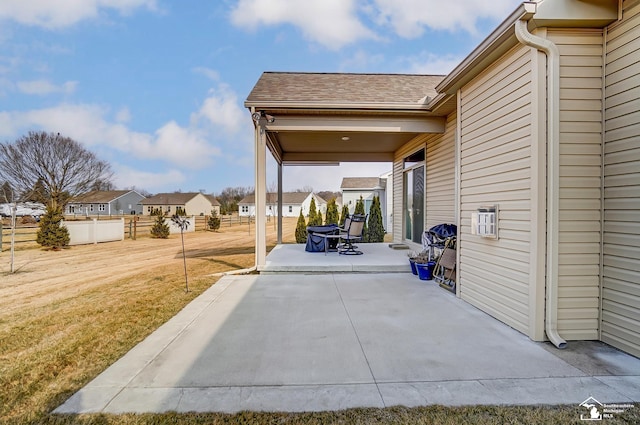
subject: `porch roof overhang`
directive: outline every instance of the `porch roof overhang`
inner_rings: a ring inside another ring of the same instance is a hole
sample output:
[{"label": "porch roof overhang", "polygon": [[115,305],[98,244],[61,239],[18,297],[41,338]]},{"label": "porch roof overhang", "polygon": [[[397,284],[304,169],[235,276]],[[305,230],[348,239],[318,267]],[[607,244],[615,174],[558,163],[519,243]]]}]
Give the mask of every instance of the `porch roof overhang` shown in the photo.
[{"label": "porch roof overhang", "polygon": [[421,133],[444,133],[445,119],[427,107],[434,93],[433,88],[443,76],[377,75],[369,74],[336,74],[264,73],[245,102],[246,108],[270,119],[262,121],[268,148],[278,163],[288,165],[321,164],[341,162],[392,162],[397,149]]}]

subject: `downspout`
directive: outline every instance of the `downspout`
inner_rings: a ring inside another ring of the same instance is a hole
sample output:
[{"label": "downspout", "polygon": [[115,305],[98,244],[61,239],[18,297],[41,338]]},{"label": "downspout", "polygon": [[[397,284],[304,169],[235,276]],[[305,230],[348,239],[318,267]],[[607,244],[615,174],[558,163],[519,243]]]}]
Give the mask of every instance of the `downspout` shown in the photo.
[{"label": "downspout", "polygon": [[558,270],[559,210],[559,110],[560,55],[557,46],[549,40],[541,37],[535,36],[528,31],[528,22],[536,12],[536,3],[523,3],[527,12],[522,18],[515,22],[515,34],[520,43],[544,52],[547,57],[547,187],[547,229],[546,294],[545,317],[545,331],[548,338],[558,349],[566,349],[567,343],[558,333],[557,327],[558,317],[558,284],[559,274]]}]

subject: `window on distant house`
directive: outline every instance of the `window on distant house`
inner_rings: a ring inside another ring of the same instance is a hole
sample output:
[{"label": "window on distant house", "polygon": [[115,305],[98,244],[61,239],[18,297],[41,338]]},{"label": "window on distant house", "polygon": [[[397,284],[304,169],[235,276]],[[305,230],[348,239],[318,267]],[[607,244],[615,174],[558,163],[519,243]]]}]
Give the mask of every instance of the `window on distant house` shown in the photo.
[{"label": "window on distant house", "polygon": [[152,211],[152,206],[148,206],[147,209],[147,210],[150,214]]},{"label": "window on distant house", "polygon": [[106,211],[106,205],[104,204],[100,204],[99,207],[99,211],[102,212]]},{"label": "window on distant house", "polygon": [[94,206],[92,203],[89,207],[89,211],[92,212],[94,211]]},{"label": "window on distant house", "polygon": [[249,211],[249,210],[248,206],[244,205],[242,206],[241,207],[241,212],[246,213],[250,212]]},{"label": "window on distant house", "polygon": [[288,208],[289,213],[292,213],[293,212],[293,208],[292,205],[289,205]]},{"label": "window on distant house", "polygon": [[170,212],[171,210],[171,206],[167,206],[167,212]]}]

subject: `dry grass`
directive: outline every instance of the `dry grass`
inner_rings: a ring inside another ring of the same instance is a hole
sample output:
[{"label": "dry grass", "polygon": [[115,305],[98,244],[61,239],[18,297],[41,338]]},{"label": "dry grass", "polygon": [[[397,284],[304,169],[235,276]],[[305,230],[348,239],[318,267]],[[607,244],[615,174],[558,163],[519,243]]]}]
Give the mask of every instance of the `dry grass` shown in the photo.
[{"label": "dry grass", "polygon": [[[54,415],[50,412],[218,280],[211,274],[253,265],[253,236],[243,227],[225,229],[220,233],[191,234],[186,238],[190,292],[185,294],[182,260],[177,249],[178,239],[166,241],[145,240],[75,248],[64,252],[24,251],[19,259],[25,264],[16,276],[0,272],[0,423],[87,424],[152,424],[175,423],[198,424],[431,424],[470,424],[482,423],[499,424],[580,423],[578,407],[477,407],[449,408],[434,406],[421,408],[353,409],[336,412],[305,413],[301,414],[242,412],[234,415],[216,414],[92,415]],[[607,423],[640,423],[640,408],[636,408]],[[286,223],[285,235],[293,235],[294,223]],[[125,258],[142,263],[143,267],[130,267]],[[269,228],[269,240],[273,243],[273,228]]]}]

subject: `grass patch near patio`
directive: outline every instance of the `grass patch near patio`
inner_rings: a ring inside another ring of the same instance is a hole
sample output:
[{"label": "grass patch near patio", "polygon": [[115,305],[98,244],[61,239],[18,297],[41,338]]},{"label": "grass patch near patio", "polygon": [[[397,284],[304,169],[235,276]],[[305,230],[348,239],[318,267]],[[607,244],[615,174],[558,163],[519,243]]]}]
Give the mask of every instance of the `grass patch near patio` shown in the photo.
[{"label": "grass patch near patio", "polygon": [[119,358],[148,335],[173,316],[189,302],[211,285],[217,278],[200,278],[192,280],[189,293],[185,293],[183,275],[157,269],[152,275],[144,274],[116,282],[110,286],[96,288],[36,309],[24,309],[0,320],[0,417],[10,423],[37,422]]},{"label": "grass patch near patio", "polygon": [[[121,424],[130,425],[180,424],[203,425],[286,425],[290,424],[317,425],[335,424],[346,425],[420,424],[457,425],[485,424],[490,425],[517,424],[528,425],[551,424],[585,424],[579,417],[586,412],[577,407],[567,406],[526,407],[516,406],[478,406],[456,407],[433,406],[410,408],[397,406],[383,409],[373,408],[362,408],[331,412],[287,413],[243,412],[235,414],[175,414],[177,413],[134,415],[104,415],[50,416],[42,423],[59,425],[70,424],[95,425]],[[637,406],[611,419],[605,419],[606,424],[640,424],[640,408]]]}]

